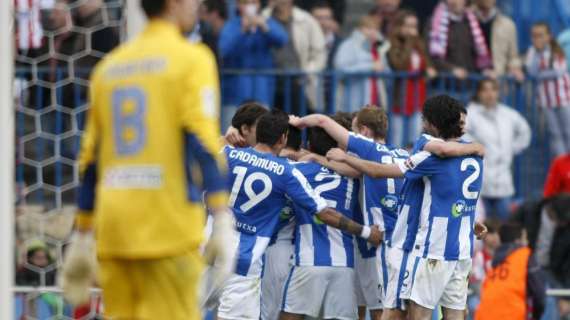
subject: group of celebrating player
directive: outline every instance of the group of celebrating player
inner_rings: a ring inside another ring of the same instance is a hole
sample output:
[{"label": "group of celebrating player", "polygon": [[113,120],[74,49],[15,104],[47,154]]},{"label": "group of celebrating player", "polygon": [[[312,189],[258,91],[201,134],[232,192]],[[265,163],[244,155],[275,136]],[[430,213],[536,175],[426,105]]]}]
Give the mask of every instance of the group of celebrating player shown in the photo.
[{"label": "group of celebrating player", "polygon": [[[215,292],[210,292],[205,306],[217,309],[218,319],[301,319],[305,317],[327,319],[362,319],[367,308],[372,319],[380,319],[384,310],[384,319],[404,319],[408,299],[411,319],[429,319],[436,305],[442,306],[447,319],[463,318],[475,229],[474,213],[481,185],[482,149],[480,145],[460,142],[467,111],[458,101],[448,96],[438,96],[428,100],[424,107],[424,135],[417,141],[411,156],[404,150],[386,146],[388,118],[382,107],[366,106],[353,115],[339,114],[332,117],[316,114],[299,118],[278,110],[269,111],[254,102],[244,104],[236,113],[225,140],[238,146],[227,145],[224,149],[230,173],[230,204],[235,217],[239,240],[235,241],[237,263],[235,273]],[[306,149],[302,149],[301,129],[309,127]],[[477,225],[480,234],[485,227]]]},{"label": "group of celebrating player", "polygon": [[[62,288],[71,303],[85,302],[96,268],[105,304],[105,314],[113,319],[200,319],[199,299],[203,308],[216,310],[218,320],[262,320],[315,318],[334,319],[362,319],[367,307],[373,319],[403,319],[429,319],[436,304],[442,307],[446,319],[463,319],[474,237],[485,234],[485,227],[475,222],[474,214],[481,186],[483,146],[461,141],[467,111],[457,100],[445,95],[429,98],[423,107],[424,133],[410,152],[385,145],[389,119],[382,108],[367,105],[354,115],[311,115],[300,118],[250,102],[242,106],[234,117],[222,153],[218,127],[219,89],[215,59],[203,45],[189,43],[182,34],[193,29],[198,5],[196,0],[142,0],[142,6],[150,22],[141,35],[110,53],[93,72],[90,85],[90,107],[79,158],[81,181],[75,235],[67,252],[62,274]],[[211,234],[202,254],[204,203],[209,210],[212,223]],[[202,257],[212,265],[204,275],[203,288],[197,289],[203,274]],[[302,130],[309,127],[306,147],[302,148]]]}]

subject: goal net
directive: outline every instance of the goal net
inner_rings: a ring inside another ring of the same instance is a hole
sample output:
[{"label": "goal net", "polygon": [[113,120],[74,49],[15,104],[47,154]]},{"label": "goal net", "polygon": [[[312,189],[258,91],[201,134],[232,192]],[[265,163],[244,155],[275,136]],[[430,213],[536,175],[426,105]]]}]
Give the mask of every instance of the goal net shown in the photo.
[{"label": "goal net", "polygon": [[15,131],[15,243],[13,247],[15,263],[14,285],[12,289],[14,319],[63,319],[72,318],[91,319],[98,318],[101,311],[99,291],[94,288],[91,302],[74,309],[64,301],[57,286],[57,275],[62,265],[62,259],[73,224],[73,217],[76,192],[79,181],[76,159],[86,111],[89,107],[87,100],[88,79],[93,66],[126,36],[126,0],[8,0],[13,1],[12,8],[14,43],[14,77],[12,83],[12,96]]}]

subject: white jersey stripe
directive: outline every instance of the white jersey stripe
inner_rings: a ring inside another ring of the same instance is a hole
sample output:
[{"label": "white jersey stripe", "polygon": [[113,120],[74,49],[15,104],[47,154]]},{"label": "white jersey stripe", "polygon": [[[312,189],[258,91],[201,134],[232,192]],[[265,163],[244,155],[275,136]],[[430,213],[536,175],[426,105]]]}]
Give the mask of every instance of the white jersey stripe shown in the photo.
[{"label": "white jersey stripe", "polygon": [[431,232],[429,242],[429,248],[427,257],[432,258],[442,259],[444,257],[446,244],[446,240],[448,224],[448,218],[440,217],[434,217],[431,226]]},{"label": "white jersey stripe", "polygon": [[461,222],[459,236],[459,260],[466,259],[471,257],[471,241],[470,234],[472,229],[471,220],[469,216],[463,216]]},{"label": "white jersey stripe", "polygon": [[262,237],[258,236],[252,251],[252,264],[249,270],[248,275],[259,276],[257,275],[261,274],[263,263],[261,256],[264,254],[265,250],[269,244],[271,238],[267,237]]},{"label": "white jersey stripe", "polygon": [[331,258],[331,262],[332,266],[347,266],[348,264],[346,252],[344,245],[341,231],[337,229],[333,228],[329,226],[326,226],[327,233],[331,248],[330,247]]},{"label": "white jersey stripe", "polygon": [[396,247],[400,248],[404,245],[404,241],[406,240],[407,231],[408,227],[408,218],[410,207],[409,205],[403,205],[398,217],[397,221],[396,226],[392,235],[392,239],[397,239],[397,241],[395,242],[390,241],[390,247]]},{"label": "white jersey stripe", "polygon": [[373,220],[373,224],[378,226],[380,231],[382,231],[386,230],[385,227],[384,216],[382,210],[382,208],[377,207],[373,207],[371,208],[371,212],[374,222]]},{"label": "white jersey stripe", "polygon": [[416,238],[416,243],[423,249],[426,242],[426,237],[428,236],[429,228],[429,222],[430,208],[432,203],[431,190],[431,182],[428,177],[423,177],[422,179],[424,183],[424,190],[420,212],[420,219],[419,223],[418,234]]},{"label": "white jersey stripe", "polygon": [[300,235],[299,236],[300,243],[299,254],[299,265],[306,265],[310,266],[314,265],[314,254],[313,235],[312,224],[302,224],[298,226]]}]

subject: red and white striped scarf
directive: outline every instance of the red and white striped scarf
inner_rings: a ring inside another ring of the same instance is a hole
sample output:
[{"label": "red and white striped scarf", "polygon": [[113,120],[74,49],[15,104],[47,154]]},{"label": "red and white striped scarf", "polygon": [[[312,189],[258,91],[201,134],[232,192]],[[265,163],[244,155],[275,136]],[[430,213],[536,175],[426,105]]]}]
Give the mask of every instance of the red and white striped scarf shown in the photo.
[{"label": "red and white striped scarf", "polygon": [[[429,51],[432,56],[443,59],[447,56],[449,27],[451,16],[448,7],[445,2],[441,2],[435,9],[431,24],[431,28],[429,36]],[[492,60],[490,51],[487,45],[482,31],[476,16],[472,10],[466,8],[465,15],[468,20],[473,38],[477,56],[476,61],[476,66],[480,69],[492,68]]]},{"label": "red and white striped scarf", "polygon": [[16,16],[16,44],[18,49],[23,50],[36,49],[42,46],[43,31],[40,18],[40,11],[42,8],[42,4],[40,0],[14,0],[14,9]]}]

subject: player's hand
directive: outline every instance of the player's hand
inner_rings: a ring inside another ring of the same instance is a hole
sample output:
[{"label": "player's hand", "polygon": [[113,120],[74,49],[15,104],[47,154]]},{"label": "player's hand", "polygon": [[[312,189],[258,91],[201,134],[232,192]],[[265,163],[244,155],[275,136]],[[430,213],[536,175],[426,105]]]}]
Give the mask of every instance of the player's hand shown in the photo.
[{"label": "player's hand", "polygon": [[63,294],[67,301],[73,305],[79,305],[89,301],[90,295],[90,288],[96,278],[96,267],[97,269],[95,244],[92,232],[75,232],[72,237],[70,245],[65,256],[62,272],[60,276],[60,284],[63,290]]},{"label": "player's hand", "polygon": [[383,242],[384,238],[384,232],[380,231],[378,226],[376,225],[372,225],[374,226],[370,226],[371,230],[370,236],[368,237],[367,241],[373,245],[373,246],[377,247]]},{"label": "player's hand", "polygon": [[347,155],[345,151],[344,151],[339,148],[333,148],[327,152],[326,157],[329,161],[345,162],[348,155]]},{"label": "player's hand", "polygon": [[228,144],[229,144],[235,147],[247,147],[247,141],[243,138],[239,132],[239,130],[231,126],[227,129],[225,136],[224,137],[224,138]]},{"label": "player's hand", "polygon": [[475,155],[482,157],[486,156],[485,155],[485,148],[482,144],[478,143],[473,143],[473,147],[475,148]]},{"label": "player's hand", "polygon": [[215,272],[213,282],[216,287],[221,285],[234,271],[235,263],[236,248],[235,244],[238,240],[236,231],[234,226],[235,224],[233,213],[228,209],[219,210],[214,213],[214,219],[212,233],[205,247],[204,256],[207,263],[214,266]]},{"label": "player's hand", "polygon": [[304,123],[303,122],[302,118],[294,115],[290,115],[289,118],[289,124],[300,129],[302,129],[306,127]]},{"label": "player's hand", "polygon": [[488,231],[487,226],[480,222],[476,222],[474,228],[474,232],[476,236],[479,240],[483,239],[486,235]]}]

